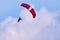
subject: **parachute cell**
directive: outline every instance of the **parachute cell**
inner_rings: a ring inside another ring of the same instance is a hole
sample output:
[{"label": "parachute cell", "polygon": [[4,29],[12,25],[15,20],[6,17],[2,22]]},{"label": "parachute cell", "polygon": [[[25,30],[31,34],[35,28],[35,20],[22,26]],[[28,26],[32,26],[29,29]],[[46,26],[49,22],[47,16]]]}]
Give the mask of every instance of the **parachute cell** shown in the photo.
[{"label": "parachute cell", "polygon": [[34,19],[36,17],[36,13],[34,9],[29,5],[25,3],[22,3],[21,6],[22,6],[29,10],[31,13]]}]

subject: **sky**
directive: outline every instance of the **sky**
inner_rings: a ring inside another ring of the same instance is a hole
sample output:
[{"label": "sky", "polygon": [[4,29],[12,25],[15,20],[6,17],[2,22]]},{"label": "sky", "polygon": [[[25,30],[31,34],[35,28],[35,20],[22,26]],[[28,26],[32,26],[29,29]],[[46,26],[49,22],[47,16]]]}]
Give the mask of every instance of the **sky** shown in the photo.
[{"label": "sky", "polygon": [[[41,7],[45,7],[47,10],[52,11],[59,11],[60,13],[60,8],[58,7],[60,7],[59,3],[60,5],[60,0],[0,0],[0,21],[4,20],[4,18],[6,18],[8,16],[19,17],[19,14],[21,10],[23,10],[20,5],[20,4],[24,2],[30,4],[30,5],[34,5],[36,10],[37,10],[38,12]],[[4,16],[4,14],[5,14],[5,15]]]},{"label": "sky", "polygon": [[[60,5],[60,0],[0,0],[0,40],[60,40],[60,6],[59,3]],[[35,8],[36,14],[37,14],[35,19],[33,19],[31,13],[27,10],[21,7],[20,4],[24,2],[25,3],[31,4],[29,5],[33,6],[34,10]],[[17,21],[20,16],[22,19],[18,24]]]}]

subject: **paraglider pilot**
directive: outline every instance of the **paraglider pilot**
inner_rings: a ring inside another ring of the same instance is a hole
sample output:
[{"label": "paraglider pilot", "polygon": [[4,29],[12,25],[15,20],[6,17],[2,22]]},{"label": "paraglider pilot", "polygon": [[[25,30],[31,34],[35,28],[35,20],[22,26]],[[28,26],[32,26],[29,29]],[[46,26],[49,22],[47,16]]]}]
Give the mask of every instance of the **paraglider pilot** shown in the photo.
[{"label": "paraglider pilot", "polygon": [[19,17],[18,22],[23,19]]}]

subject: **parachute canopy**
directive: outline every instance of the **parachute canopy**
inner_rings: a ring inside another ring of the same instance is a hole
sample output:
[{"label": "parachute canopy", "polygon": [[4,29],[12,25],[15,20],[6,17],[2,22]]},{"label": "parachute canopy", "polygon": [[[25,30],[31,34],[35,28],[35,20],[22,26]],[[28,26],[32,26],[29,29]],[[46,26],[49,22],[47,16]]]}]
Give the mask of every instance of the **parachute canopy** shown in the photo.
[{"label": "parachute canopy", "polygon": [[21,6],[22,6],[29,10],[33,17],[34,19],[36,17],[36,13],[34,9],[29,5],[25,3],[22,3]]}]

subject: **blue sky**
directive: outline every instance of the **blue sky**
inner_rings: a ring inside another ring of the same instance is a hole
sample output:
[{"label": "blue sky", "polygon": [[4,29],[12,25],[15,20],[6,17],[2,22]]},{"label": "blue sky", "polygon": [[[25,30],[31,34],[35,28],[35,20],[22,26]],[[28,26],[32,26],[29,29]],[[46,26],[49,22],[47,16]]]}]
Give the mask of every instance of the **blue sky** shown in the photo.
[{"label": "blue sky", "polygon": [[25,2],[26,3],[33,4],[35,6],[35,10],[39,10],[38,11],[41,9],[39,8],[43,6],[49,11],[59,11],[60,13],[60,0],[0,0],[0,23],[3,19],[4,21],[4,18],[8,17],[6,16],[10,16],[17,17],[18,19],[20,11],[23,10],[20,5],[21,3]]},{"label": "blue sky", "polygon": [[[60,40],[60,21],[59,23],[60,19],[60,0],[0,0],[0,40],[14,40],[12,39],[17,40]],[[24,2],[34,6],[35,9],[37,13],[36,12],[37,15],[35,19],[33,19],[28,10],[26,10],[19,5]],[[21,16],[23,20],[22,20],[18,23],[16,22],[19,16]]]}]

